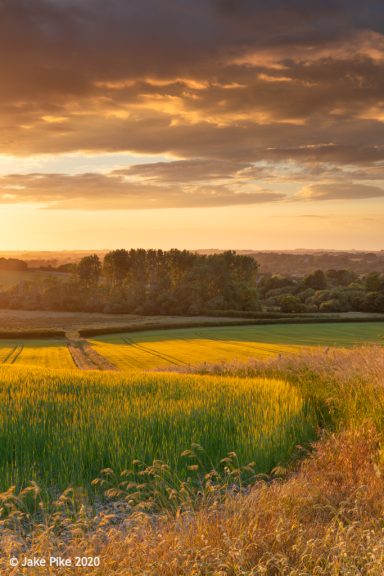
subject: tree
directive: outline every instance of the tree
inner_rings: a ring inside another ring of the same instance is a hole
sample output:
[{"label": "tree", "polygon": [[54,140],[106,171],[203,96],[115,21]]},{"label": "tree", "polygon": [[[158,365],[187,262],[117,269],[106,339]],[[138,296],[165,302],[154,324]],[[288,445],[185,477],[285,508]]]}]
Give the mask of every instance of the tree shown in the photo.
[{"label": "tree", "polygon": [[319,269],[312,273],[307,276],[304,280],[304,285],[315,290],[322,290],[326,289],[327,285],[326,279],[325,275],[323,271]]},{"label": "tree", "polygon": [[365,287],[367,292],[377,292],[380,290],[381,286],[381,281],[380,274],[377,272],[373,272],[369,274],[368,274],[365,280]]},{"label": "tree", "polygon": [[324,301],[324,302],[321,303],[319,308],[320,312],[336,312],[340,311],[341,306],[339,301],[335,298]]},{"label": "tree", "polygon": [[100,260],[97,255],[93,254],[82,258],[78,266],[78,273],[81,283],[88,289],[93,287],[97,285],[101,275],[102,268]]},{"label": "tree", "polygon": [[305,312],[306,309],[304,304],[296,297],[292,295],[287,295],[282,298],[280,302],[280,307],[282,312],[287,313],[296,313]]},{"label": "tree", "polygon": [[378,292],[368,292],[365,297],[364,310],[368,312],[384,312],[384,295]]},{"label": "tree", "polygon": [[130,267],[131,260],[130,255],[128,251],[124,249],[120,249],[109,252],[105,257],[103,264],[103,270],[105,275],[109,280],[113,288],[114,287],[120,285],[124,281],[128,274]]},{"label": "tree", "polygon": [[352,282],[356,281],[358,277],[357,274],[350,270],[342,269],[331,269],[326,271],[326,275],[327,279],[332,283],[337,286],[349,286]]}]

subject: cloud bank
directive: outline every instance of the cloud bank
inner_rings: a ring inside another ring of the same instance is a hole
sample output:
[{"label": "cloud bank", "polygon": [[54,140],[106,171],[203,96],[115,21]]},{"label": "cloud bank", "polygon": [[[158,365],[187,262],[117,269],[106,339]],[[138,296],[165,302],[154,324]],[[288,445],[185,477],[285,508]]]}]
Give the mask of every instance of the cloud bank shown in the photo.
[{"label": "cloud bank", "polygon": [[127,207],[214,206],[258,203],[285,199],[287,182],[297,186],[297,198],[322,200],[379,198],[384,174],[384,9],[381,1],[369,0],[365,3],[342,0],[287,1],[229,0],[163,0],[108,0],[33,0],[1,0],[0,5],[0,49],[1,71],[0,96],[0,154],[10,154],[27,159],[38,154],[62,154],[82,151],[95,154],[128,152],[145,156],[166,156],[173,161],[122,167],[107,174],[80,174],[74,178],[61,174],[23,176],[11,173],[1,183],[0,202],[36,202],[59,207]]}]

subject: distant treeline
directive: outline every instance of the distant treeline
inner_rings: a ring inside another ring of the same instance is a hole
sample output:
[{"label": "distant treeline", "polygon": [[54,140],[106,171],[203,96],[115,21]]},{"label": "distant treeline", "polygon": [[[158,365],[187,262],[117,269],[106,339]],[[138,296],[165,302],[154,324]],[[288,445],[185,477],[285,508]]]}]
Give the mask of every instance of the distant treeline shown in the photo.
[{"label": "distant treeline", "polygon": [[355,311],[360,312],[371,312],[384,313],[384,273],[376,271],[360,275],[352,271],[344,269],[331,269],[325,271],[319,269],[304,277],[299,277],[292,275],[265,275],[261,276],[258,286],[260,300],[263,309],[272,312],[295,313],[313,313],[322,312],[326,313]]},{"label": "distant treeline", "polygon": [[28,269],[28,264],[22,260],[14,258],[0,258],[0,270],[15,271],[24,271]]},{"label": "distant treeline", "polygon": [[[298,276],[304,276],[320,269],[325,271],[329,269],[346,269],[359,274],[363,274],[384,269],[384,250],[375,252],[353,251],[318,251],[314,250],[304,251],[245,251],[237,251],[238,255],[252,256],[258,264],[260,274],[294,274]],[[37,252],[21,253],[17,256],[3,255],[7,257],[0,257],[0,269],[25,269],[58,272],[73,272],[83,257],[89,255],[82,252],[55,252],[41,253]],[[201,255],[211,255],[223,253],[218,250],[198,250],[194,252]],[[102,262],[107,251],[101,251],[96,253]]]},{"label": "distant treeline", "polygon": [[256,281],[257,277],[257,264],[252,257],[239,255],[231,251],[208,256],[180,250],[128,250],[120,249],[107,253],[102,262],[96,254],[83,257],[80,262],[69,269],[72,273],[62,277],[53,275],[39,282],[24,281],[0,294],[0,306],[7,308],[62,310],[75,311],[95,311],[111,313],[160,314],[199,314],[203,310],[227,309],[236,310],[259,310]]},{"label": "distant treeline", "polygon": [[313,251],[304,253],[272,252],[249,252],[248,255],[252,255],[259,264],[259,271],[264,274],[280,274],[285,275],[294,274],[299,276],[303,276],[311,273],[319,269],[325,270],[334,269],[345,269],[359,274],[363,274],[380,270],[384,270],[384,251],[378,252],[321,252]]},{"label": "distant treeline", "polygon": [[348,268],[338,268],[318,269],[306,275],[300,274],[293,266],[287,274],[260,273],[255,257],[229,251],[220,253],[204,254],[175,250],[121,250],[108,252],[102,260],[96,254],[83,257],[79,262],[61,266],[59,270],[68,274],[49,274],[36,282],[31,278],[0,293],[0,307],[8,308],[77,311],[93,311],[109,313],[130,313],[147,315],[166,314],[182,315],[245,316],[249,318],[276,317],[282,314],[287,315],[348,312],[352,311],[384,313],[384,265],[377,260],[378,270],[360,273]]}]

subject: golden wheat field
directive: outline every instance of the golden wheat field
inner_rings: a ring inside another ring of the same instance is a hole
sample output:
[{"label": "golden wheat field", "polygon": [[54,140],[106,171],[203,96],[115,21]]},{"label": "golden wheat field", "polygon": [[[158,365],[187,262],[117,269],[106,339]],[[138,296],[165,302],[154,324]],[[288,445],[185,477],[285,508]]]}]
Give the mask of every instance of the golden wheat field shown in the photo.
[{"label": "golden wheat field", "polygon": [[0,340],[0,364],[6,365],[29,366],[34,366],[44,368],[71,369],[75,368],[75,365],[64,340],[30,340],[17,339],[13,340]]}]

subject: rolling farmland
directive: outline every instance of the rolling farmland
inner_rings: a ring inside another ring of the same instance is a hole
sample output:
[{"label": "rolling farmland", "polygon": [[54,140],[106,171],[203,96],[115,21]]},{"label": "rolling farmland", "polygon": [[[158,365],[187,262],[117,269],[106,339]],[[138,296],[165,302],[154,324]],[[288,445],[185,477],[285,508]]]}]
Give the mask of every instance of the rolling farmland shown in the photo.
[{"label": "rolling farmland", "polygon": [[[131,333],[96,338],[92,341],[0,339],[0,481],[4,487],[12,484],[23,485],[33,478],[47,487],[86,486],[107,466],[121,473],[134,458],[150,463],[155,459],[164,460],[183,476],[186,467],[179,455],[193,443],[201,444],[205,451],[205,466],[211,470],[230,451],[236,452],[242,465],[255,460],[258,472],[267,472],[288,459],[297,443],[306,441],[315,434],[317,407],[295,387],[285,380],[163,373],[154,371],[195,366],[212,362],[270,358],[279,355],[296,355],[306,347],[351,346],[368,342],[383,343],[382,323],[286,325],[173,329]],[[70,349],[76,344],[86,363],[77,370]],[[111,371],[114,366],[121,372]]]},{"label": "rolling farmland", "polygon": [[[384,344],[384,322],[371,323],[262,325],[256,326],[234,326],[168,329],[117,334],[97,337],[89,341],[79,340],[80,347],[76,350],[85,351],[84,362],[76,362],[83,369],[114,369],[140,371],[194,366],[204,363],[213,363],[235,360],[239,362],[246,362],[252,358],[263,359],[279,355],[295,354],[307,347],[346,347],[370,343]],[[0,364],[25,365],[41,367],[70,369],[76,367],[72,358],[75,347],[67,340],[49,339],[35,340],[16,338],[12,340],[0,339]]]}]

